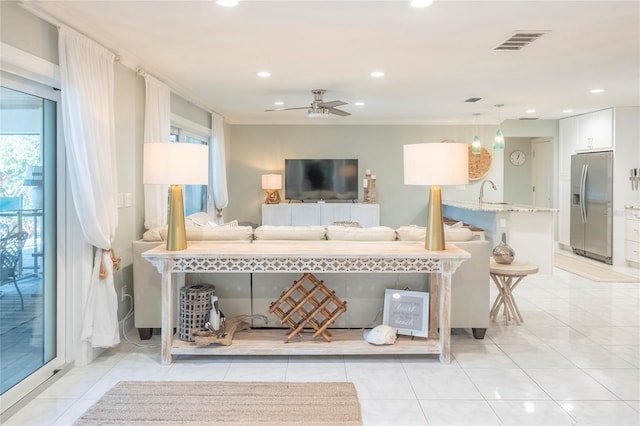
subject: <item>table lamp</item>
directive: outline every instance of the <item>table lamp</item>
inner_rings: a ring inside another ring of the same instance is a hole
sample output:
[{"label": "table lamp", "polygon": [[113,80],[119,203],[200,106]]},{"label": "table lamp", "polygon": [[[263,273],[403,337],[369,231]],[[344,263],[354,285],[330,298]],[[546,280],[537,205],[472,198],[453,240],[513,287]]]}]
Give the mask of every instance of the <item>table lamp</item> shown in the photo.
[{"label": "table lamp", "polygon": [[276,204],[280,203],[280,196],[278,190],[282,188],[282,175],[278,174],[266,174],[262,176],[262,189],[266,189],[266,195],[265,204]]},{"label": "table lamp", "polygon": [[427,213],[427,226],[425,240],[425,249],[432,251],[445,250],[441,195],[440,185],[455,185],[468,183],[468,151],[467,144],[461,143],[450,143],[430,143],[403,145],[404,171],[404,183],[408,185],[430,185],[429,203]]},{"label": "table lamp", "polygon": [[169,206],[166,250],[171,251],[185,250],[187,246],[183,197],[181,185],[208,185],[208,162],[209,154],[207,145],[183,143],[148,143],[144,143],[143,180],[144,184],[169,184]]}]

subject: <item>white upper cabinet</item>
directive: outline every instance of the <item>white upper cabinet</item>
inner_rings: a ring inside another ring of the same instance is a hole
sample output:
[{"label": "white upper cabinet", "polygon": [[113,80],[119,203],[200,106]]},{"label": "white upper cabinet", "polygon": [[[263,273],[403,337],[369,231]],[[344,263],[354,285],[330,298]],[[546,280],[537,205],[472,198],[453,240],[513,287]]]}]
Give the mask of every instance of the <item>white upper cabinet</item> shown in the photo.
[{"label": "white upper cabinet", "polygon": [[608,150],[613,149],[613,111],[611,108],[591,113],[577,116],[578,121],[577,126],[577,137],[575,151],[587,151]]},{"label": "white upper cabinet", "polygon": [[575,152],[575,147],[578,137],[578,117],[570,117],[568,118],[559,120],[559,172],[560,176],[565,175],[570,176],[571,157]]},{"label": "white upper cabinet", "polygon": [[600,111],[567,118],[559,120],[559,175],[570,174],[570,164],[571,156],[577,152],[609,150],[613,149],[613,109],[606,109]]}]

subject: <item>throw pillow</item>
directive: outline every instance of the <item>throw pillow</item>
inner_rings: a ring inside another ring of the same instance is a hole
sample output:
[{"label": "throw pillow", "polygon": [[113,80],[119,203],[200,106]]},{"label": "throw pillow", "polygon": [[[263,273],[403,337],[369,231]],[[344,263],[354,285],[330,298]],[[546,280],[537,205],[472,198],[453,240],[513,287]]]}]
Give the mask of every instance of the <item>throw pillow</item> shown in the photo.
[{"label": "throw pillow", "polygon": [[336,226],[353,227],[358,228],[362,228],[361,224],[359,222],[353,221],[338,221],[334,222],[330,225]]},{"label": "throw pillow", "polygon": [[389,227],[383,226],[360,228],[349,227],[329,225],[327,228],[327,239],[330,240],[365,241],[392,241],[396,239],[396,235],[395,230]]},{"label": "throw pillow", "polygon": [[212,226],[209,224],[217,225],[211,221],[211,219],[206,212],[200,212],[189,215],[185,219],[185,226]]},{"label": "throw pillow", "polygon": [[[426,237],[426,228],[413,225],[409,226],[402,226],[396,229],[396,232],[398,236],[398,240],[405,241],[423,241]],[[474,234],[469,228],[457,227],[446,227],[444,230],[445,241],[453,242],[458,241],[468,241],[474,239]]]},{"label": "throw pillow", "polygon": [[322,240],[326,239],[326,231],[324,227],[320,226],[285,226],[263,225],[255,229],[254,236],[256,240]]}]

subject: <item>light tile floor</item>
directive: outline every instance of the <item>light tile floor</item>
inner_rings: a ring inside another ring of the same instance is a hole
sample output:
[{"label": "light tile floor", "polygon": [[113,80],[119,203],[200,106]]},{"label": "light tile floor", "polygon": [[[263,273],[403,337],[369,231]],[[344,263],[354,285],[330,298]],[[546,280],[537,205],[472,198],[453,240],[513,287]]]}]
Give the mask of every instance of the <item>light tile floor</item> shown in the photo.
[{"label": "light tile floor", "polygon": [[450,365],[441,365],[436,359],[413,356],[359,357],[232,357],[226,358],[180,357],[170,366],[159,365],[158,335],[148,342],[130,341],[110,350],[89,366],[73,369],[9,420],[6,425],[69,425],[119,380],[326,381],[350,381],[355,383],[360,398],[364,423],[370,425],[640,425],[640,283],[596,283],[555,268],[553,275],[531,275],[514,292],[525,321],[520,327],[497,322],[491,325],[484,340],[475,340],[467,330],[455,331],[452,344],[454,359]]}]

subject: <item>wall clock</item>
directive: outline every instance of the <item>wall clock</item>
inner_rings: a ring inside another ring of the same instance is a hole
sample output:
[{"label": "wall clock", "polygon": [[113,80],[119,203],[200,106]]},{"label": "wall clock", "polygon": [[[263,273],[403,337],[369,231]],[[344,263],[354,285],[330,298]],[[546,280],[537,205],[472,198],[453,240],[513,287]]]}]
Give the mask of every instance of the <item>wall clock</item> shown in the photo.
[{"label": "wall clock", "polygon": [[523,151],[519,150],[514,150],[510,155],[510,162],[514,165],[519,166],[525,163],[526,159],[526,155]]}]

